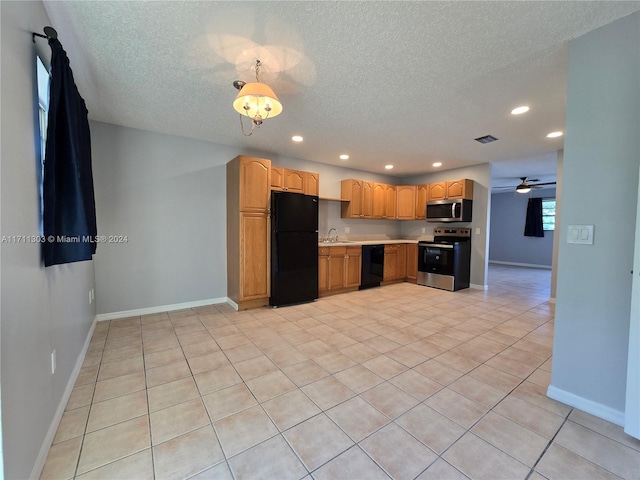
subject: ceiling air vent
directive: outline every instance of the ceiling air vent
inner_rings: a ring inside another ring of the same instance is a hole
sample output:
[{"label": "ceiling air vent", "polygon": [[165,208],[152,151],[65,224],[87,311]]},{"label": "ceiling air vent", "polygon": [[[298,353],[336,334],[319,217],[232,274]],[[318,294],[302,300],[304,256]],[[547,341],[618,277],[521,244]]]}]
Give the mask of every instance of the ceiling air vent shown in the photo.
[{"label": "ceiling air vent", "polygon": [[475,141],[477,141],[480,143],[484,144],[493,142],[499,139],[491,135],[487,135],[481,137],[475,138]]}]

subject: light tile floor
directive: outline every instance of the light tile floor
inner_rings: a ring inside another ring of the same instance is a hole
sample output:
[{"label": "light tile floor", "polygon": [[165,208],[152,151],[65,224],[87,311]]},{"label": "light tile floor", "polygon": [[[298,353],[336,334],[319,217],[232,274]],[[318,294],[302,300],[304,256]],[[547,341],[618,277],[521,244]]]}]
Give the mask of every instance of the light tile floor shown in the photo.
[{"label": "light tile floor", "polygon": [[640,477],[640,442],[624,434],[621,428],[545,397],[550,378],[554,308],[548,303],[550,272],[491,265],[488,292],[470,289],[452,293],[406,283],[323,298],[307,305],[236,312],[224,304],[99,323],[47,459],[42,478],[69,479],[217,478],[256,479],[504,479],[587,479]]}]

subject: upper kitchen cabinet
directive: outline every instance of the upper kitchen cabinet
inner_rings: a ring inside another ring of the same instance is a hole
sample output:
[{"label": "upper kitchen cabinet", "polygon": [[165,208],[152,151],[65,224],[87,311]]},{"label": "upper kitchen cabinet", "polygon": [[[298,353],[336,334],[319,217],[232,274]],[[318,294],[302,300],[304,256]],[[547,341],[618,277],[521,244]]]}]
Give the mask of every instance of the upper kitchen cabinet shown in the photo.
[{"label": "upper kitchen cabinet", "polygon": [[304,193],[308,195],[319,195],[319,173],[303,172],[304,184]]},{"label": "upper kitchen cabinet", "polygon": [[373,183],[373,195],[372,216],[373,218],[380,219],[384,218],[385,214],[386,188],[386,184],[378,183]]},{"label": "upper kitchen cabinet", "polygon": [[271,190],[283,191],[284,187],[284,168],[280,167],[272,166],[271,169]]},{"label": "upper kitchen cabinet", "polygon": [[288,169],[281,167],[271,166],[271,190],[286,191],[296,193],[302,193],[310,195],[319,195],[319,174],[315,173]]},{"label": "upper kitchen cabinet", "polygon": [[392,185],[385,185],[385,212],[383,218],[388,219],[395,219],[397,216],[396,212],[397,202],[396,186]]},{"label": "upper kitchen cabinet", "polygon": [[456,180],[433,183],[429,184],[429,200],[458,199],[473,199],[473,180],[467,179]]},{"label": "upper kitchen cabinet", "polygon": [[304,177],[304,172],[293,170],[285,169],[284,174],[284,190],[287,191],[297,193],[304,193],[304,186],[305,182]]},{"label": "upper kitchen cabinet", "polygon": [[396,186],[380,183],[373,183],[373,195],[372,218],[379,219],[395,219],[396,215]]},{"label": "upper kitchen cabinet", "polygon": [[373,218],[373,194],[374,186],[373,182],[367,182],[360,180],[349,179],[341,181],[341,199],[343,200],[341,210],[341,218]]},{"label": "upper kitchen cabinet", "polygon": [[268,213],[270,205],[271,167],[270,160],[243,156],[239,156],[227,164],[227,179],[233,178],[230,187],[235,190],[227,193],[238,194],[238,210],[245,212],[253,212]]},{"label": "upper kitchen cabinet", "polygon": [[416,212],[415,219],[420,220],[426,219],[426,204],[428,200],[429,192],[429,184],[424,184],[416,186]]},{"label": "upper kitchen cabinet", "polygon": [[399,220],[414,220],[416,212],[416,186],[396,186],[397,210],[396,218]]}]

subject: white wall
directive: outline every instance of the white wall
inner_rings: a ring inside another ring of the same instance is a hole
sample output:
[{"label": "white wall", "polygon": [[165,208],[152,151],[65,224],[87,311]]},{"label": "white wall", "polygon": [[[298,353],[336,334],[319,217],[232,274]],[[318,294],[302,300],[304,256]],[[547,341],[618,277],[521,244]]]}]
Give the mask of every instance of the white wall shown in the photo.
[{"label": "white wall", "polygon": [[528,202],[529,198],[555,198],[556,188],[533,190],[528,194],[519,194],[514,191],[491,194],[491,210],[489,256],[489,261],[503,262],[552,268],[554,231],[544,231],[544,237],[524,237],[524,229]]},{"label": "white wall", "polygon": [[[87,292],[94,286],[94,262],[84,262],[46,268],[42,266],[39,244],[5,243],[1,245],[1,301],[0,355],[2,387],[2,425],[4,476],[10,479],[22,479],[37,476],[50,442],[56,416],[60,414],[66,390],[74,380],[73,371],[91,329],[95,313]],[[31,31],[40,32],[49,21],[41,2],[15,2],[1,1],[0,6],[1,28],[1,147],[0,174],[1,236],[38,235],[39,223],[39,204],[37,163],[39,155],[35,50],[41,51],[48,65],[51,52],[46,41],[32,42]],[[57,352],[57,372],[51,375],[51,353],[54,348]],[[64,32],[59,37],[64,44]]]},{"label": "white wall", "polygon": [[[570,43],[565,148],[564,152],[560,239],[558,262],[557,303],[554,344],[552,383],[549,389],[550,396],[618,423],[622,423],[625,401],[626,375],[633,259],[640,145],[640,14],[636,13],[578,38]],[[594,245],[566,244],[567,226],[571,224],[595,224]]]},{"label": "white wall", "polygon": [[[472,246],[470,282],[472,286],[487,288],[487,264],[489,240],[489,214],[491,210],[490,182],[491,174],[491,164],[482,164],[473,166],[406,178],[402,180],[402,184],[416,185],[447,180],[466,179],[474,179],[474,190],[472,222],[449,224],[453,226],[472,228],[471,242]],[[425,235],[433,235],[433,227],[441,225],[436,223],[428,223],[422,220],[407,222],[401,222],[401,233],[404,238],[415,238]]]}]

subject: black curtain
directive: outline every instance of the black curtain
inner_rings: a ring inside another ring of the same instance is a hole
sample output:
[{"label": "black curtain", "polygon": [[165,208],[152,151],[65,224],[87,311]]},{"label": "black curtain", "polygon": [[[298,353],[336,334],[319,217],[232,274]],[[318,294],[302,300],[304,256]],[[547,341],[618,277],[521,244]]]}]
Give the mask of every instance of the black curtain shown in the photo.
[{"label": "black curtain", "polygon": [[528,201],[525,226],[524,232],[524,236],[544,237],[544,233],[542,217],[542,198],[530,198]]},{"label": "black curtain", "polygon": [[95,206],[92,172],[90,135],[87,108],[77,89],[66,53],[57,39],[48,39],[52,51],[51,68],[50,95],[43,186],[43,223],[45,239],[43,246],[44,266],[90,260],[96,249],[96,229]]}]

